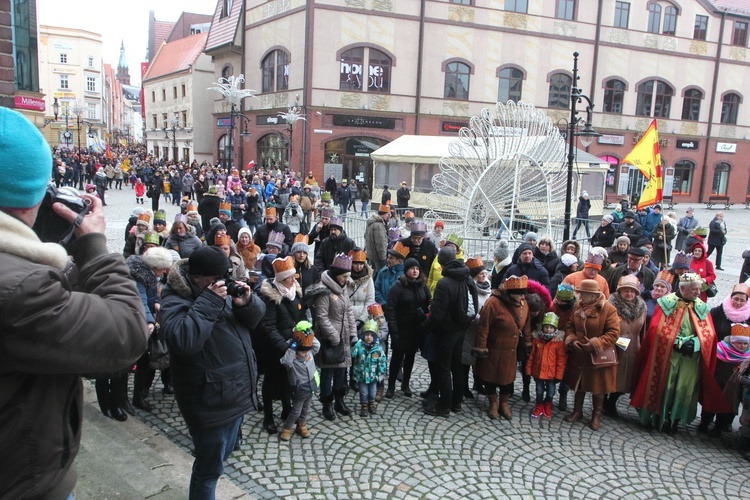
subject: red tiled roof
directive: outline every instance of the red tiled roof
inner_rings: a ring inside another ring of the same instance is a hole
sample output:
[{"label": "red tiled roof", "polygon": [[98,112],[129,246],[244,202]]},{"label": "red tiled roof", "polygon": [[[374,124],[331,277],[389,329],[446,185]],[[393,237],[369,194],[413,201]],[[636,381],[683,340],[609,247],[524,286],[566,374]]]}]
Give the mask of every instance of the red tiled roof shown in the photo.
[{"label": "red tiled roof", "polygon": [[750,0],[711,0],[712,4],[719,9],[724,10],[726,9],[729,12],[735,12],[741,14],[750,15]]},{"label": "red tiled roof", "polygon": [[206,46],[207,51],[232,43],[234,41],[239,23],[243,2],[233,2],[229,15],[221,19],[222,10],[221,3],[217,3],[217,8],[214,14]]},{"label": "red tiled roof", "polygon": [[204,49],[208,33],[204,32],[164,44],[160,47],[144,78],[146,80],[181,71],[186,70],[195,62]]}]

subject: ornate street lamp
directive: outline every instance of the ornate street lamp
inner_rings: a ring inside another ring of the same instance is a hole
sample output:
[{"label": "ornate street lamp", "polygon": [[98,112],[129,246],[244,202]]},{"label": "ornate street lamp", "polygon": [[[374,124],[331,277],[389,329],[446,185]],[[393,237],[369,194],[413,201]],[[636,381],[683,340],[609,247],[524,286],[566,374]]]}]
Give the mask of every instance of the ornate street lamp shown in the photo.
[{"label": "ornate street lamp", "polygon": [[239,108],[243,99],[247,97],[252,97],[258,99],[255,95],[256,91],[251,89],[243,89],[239,87],[245,82],[244,74],[241,74],[236,77],[220,78],[213,86],[207,89],[220,92],[230,107],[229,158],[224,157],[223,167],[229,168],[233,162],[234,156],[234,144],[233,137],[237,119],[241,119],[245,129],[239,135],[246,141],[250,139],[251,134],[248,130],[248,126],[250,121]]},{"label": "ornate street lamp", "polygon": [[[293,128],[295,123],[300,120],[306,121],[306,116],[302,113],[303,107],[296,102],[288,106],[287,112],[283,113],[279,112],[277,115],[285,120],[287,124],[288,142],[289,148],[288,161],[290,170],[293,170],[292,160],[293,152]],[[301,172],[302,177],[304,177],[304,172]]]},{"label": "ornate street lamp", "polygon": [[[567,181],[564,219],[563,240],[567,241],[570,235],[570,231],[572,204],[572,187],[575,153],[575,136],[581,137],[582,146],[587,147],[593,142],[594,138],[602,135],[594,130],[591,124],[591,119],[594,106],[589,97],[582,94],[582,90],[577,86],[578,78],[578,58],[579,54],[577,51],[573,53],[574,60],[573,77],[571,84],[571,112],[568,129]],[[586,118],[583,129],[579,132],[576,132],[576,127],[580,121],[578,117],[577,104],[584,100],[587,102],[586,109]]]}]

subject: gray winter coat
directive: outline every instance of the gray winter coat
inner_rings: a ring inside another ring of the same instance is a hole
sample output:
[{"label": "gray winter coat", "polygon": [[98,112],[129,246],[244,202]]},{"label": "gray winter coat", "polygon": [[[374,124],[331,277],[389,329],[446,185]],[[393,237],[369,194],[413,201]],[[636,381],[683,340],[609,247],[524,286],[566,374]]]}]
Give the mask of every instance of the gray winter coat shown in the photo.
[{"label": "gray winter coat", "polygon": [[387,246],[388,240],[386,223],[379,214],[375,213],[366,221],[365,240],[365,249],[371,262],[377,260],[381,262],[385,262],[387,255]]},{"label": "gray winter coat", "polygon": [[320,365],[321,368],[341,368],[351,366],[351,355],[349,347],[350,343],[357,339],[356,323],[352,307],[347,293],[330,274],[326,271],[322,273],[320,282],[308,288],[306,292],[306,299],[313,301],[315,308],[316,330],[316,336],[321,342],[321,352],[343,342],[345,345],[343,361],[334,365]]}]

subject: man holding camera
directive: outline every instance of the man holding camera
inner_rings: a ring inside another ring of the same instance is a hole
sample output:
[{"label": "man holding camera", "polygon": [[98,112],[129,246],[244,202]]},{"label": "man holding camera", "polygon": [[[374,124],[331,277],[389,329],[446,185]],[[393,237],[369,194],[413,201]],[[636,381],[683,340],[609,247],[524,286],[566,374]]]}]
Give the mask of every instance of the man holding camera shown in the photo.
[{"label": "man holding camera", "polygon": [[[0,292],[0,460],[0,498],[68,498],[76,482],[74,462],[80,445],[83,403],[83,394],[80,373],[113,373],[133,363],[146,350],[148,333],[141,300],[122,257],[107,251],[104,216],[101,202],[96,196],[80,195],[89,206],[82,216],[59,202],[52,204],[50,213],[39,211],[46,194],[53,200],[62,199],[53,192],[47,193],[52,159],[49,146],[37,128],[17,112],[0,106]],[[56,243],[43,243],[31,228],[37,219],[75,226],[73,241],[65,248]],[[68,252],[77,268],[72,275]],[[85,204],[71,204],[81,210]]]},{"label": "man holding camera", "polygon": [[160,323],[169,350],[175,396],[194,443],[195,457],[190,485],[190,499],[213,499],[216,484],[224,469],[223,463],[234,449],[243,414],[256,406],[257,367],[250,334],[264,316],[265,306],[245,282],[227,282],[226,277],[233,264],[217,246],[204,246],[195,250],[186,261],[172,268],[167,285],[162,292]]}]

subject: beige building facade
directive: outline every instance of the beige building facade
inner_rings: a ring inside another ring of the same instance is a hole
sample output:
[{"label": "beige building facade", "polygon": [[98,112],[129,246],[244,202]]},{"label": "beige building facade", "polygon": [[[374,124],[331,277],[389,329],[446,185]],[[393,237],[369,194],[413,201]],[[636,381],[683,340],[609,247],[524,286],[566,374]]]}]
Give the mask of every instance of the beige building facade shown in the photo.
[{"label": "beige building facade", "polygon": [[[319,180],[331,174],[377,184],[399,182],[404,172],[374,174],[369,152],[405,134],[426,135],[455,135],[470,117],[499,101],[522,100],[542,109],[565,131],[570,114],[570,93],[574,51],[578,52],[579,86],[594,104],[593,125],[602,135],[587,151],[611,164],[600,198],[636,197],[642,188],[642,177],[620,162],[653,119],[657,119],[666,178],[665,192],[675,203],[706,201],[711,197],[727,197],[734,203],[744,203],[750,193],[750,119],[744,110],[750,72],[749,36],[750,10],[734,0],[622,0],[359,0],[245,0],[244,5],[244,58],[238,66],[219,60],[214,75],[245,73],[246,87],[257,90],[259,100],[245,99],[244,108],[253,135],[234,164],[289,165],[294,171],[312,171]],[[226,111],[214,106],[213,158],[217,160],[228,131],[215,125]],[[276,116],[291,104],[301,105],[307,119],[290,126]],[[219,1],[216,15],[227,5],[240,3]]]}]

